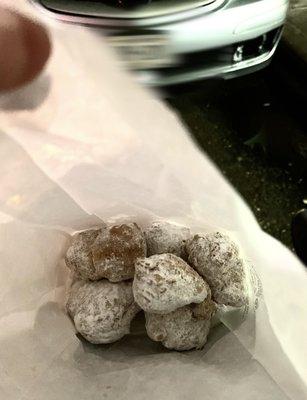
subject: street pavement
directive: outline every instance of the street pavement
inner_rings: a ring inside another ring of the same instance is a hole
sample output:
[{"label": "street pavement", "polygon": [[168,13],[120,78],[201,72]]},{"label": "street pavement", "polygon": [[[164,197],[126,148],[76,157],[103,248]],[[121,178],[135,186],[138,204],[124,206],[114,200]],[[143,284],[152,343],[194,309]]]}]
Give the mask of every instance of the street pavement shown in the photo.
[{"label": "street pavement", "polygon": [[288,20],[280,47],[270,67],[258,73],[245,77],[229,81],[205,81],[196,85],[186,85],[174,88],[169,93],[169,104],[177,111],[200,145],[219,167],[225,176],[242,195],[254,212],[262,229],[278,239],[292,249],[291,224],[296,213],[307,205],[307,120],[306,116],[307,102],[307,0],[294,0],[291,4]]},{"label": "street pavement", "polygon": [[303,62],[307,64],[307,0],[291,0],[290,5],[286,26],[285,25],[283,40],[289,47]]}]

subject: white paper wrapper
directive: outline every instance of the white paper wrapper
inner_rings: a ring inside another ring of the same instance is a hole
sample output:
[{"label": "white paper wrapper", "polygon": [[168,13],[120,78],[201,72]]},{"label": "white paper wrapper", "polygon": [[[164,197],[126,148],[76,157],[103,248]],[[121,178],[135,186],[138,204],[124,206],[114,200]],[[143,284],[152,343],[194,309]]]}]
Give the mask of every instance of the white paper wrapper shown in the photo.
[{"label": "white paper wrapper", "polygon": [[[291,252],[274,239],[262,232],[248,207],[207,158],[199,151],[174,113],[152,95],[135,85],[131,78],[116,68],[111,54],[99,34],[70,26],[51,28],[54,47],[51,61],[42,77],[26,88],[2,97],[0,152],[1,157],[0,224],[0,399],[40,400],[113,399],[220,399],[302,400],[307,398],[307,277],[304,268]],[[204,350],[184,353],[164,351],[138,331],[118,343],[108,346],[95,346],[79,341],[63,308],[67,272],[62,259],[69,243],[69,233],[95,225],[101,220],[135,220],[143,226],[158,217],[189,225],[195,231],[224,230],[231,233],[240,244],[248,263],[252,266],[250,291],[251,301],[243,323],[240,315],[226,315],[224,324],[215,328]]]}]

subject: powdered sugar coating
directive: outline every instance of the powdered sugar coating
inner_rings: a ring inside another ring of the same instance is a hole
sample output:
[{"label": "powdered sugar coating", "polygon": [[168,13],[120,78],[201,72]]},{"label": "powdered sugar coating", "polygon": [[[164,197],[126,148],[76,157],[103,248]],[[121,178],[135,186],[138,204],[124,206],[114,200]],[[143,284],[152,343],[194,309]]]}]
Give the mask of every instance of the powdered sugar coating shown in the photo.
[{"label": "powdered sugar coating", "polygon": [[209,284],[211,288],[213,299],[218,303],[238,307],[247,303],[247,296],[245,284],[245,274],[243,261],[240,259],[238,247],[225,235],[219,232],[202,235],[195,235],[193,239],[188,242],[186,246],[188,255],[189,262]]},{"label": "powdered sugar coating", "polygon": [[97,274],[98,279],[106,278],[112,282],[118,282],[124,280],[133,278],[134,274],[134,265],[138,257],[146,257],[146,243],[144,235],[136,223],[128,223],[130,224],[117,225],[103,229],[101,231],[97,237],[91,248],[94,266]]},{"label": "powdered sugar coating", "polygon": [[200,303],[207,297],[209,288],[202,278],[184,261],[178,257],[172,254],[164,254],[160,255],[155,255],[150,257],[137,260],[135,267],[135,277],[133,283],[133,291],[135,300],[144,311],[161,314],[166,314],[190,303]]},{"label": "powdered sugar coating", "polygon": [[158,221],[160,222],[155,222],[144,231],[145,236],[147,245],[147,252],[148,256],[158,254],[171,253],[183,258],[186,258],[185,249],[185,243],[187,239],[191,237],[190,229],[186,227],[166,222],[162,222]]},{"label": "powdered sugar coating", "polygon": [[74,318],[75,314],[76,314],[79,307],[81,305],[91,289],[90,283],[89,281],[79,280],[75,279],[72,284],[69,290],[68,297],[66,304],[66,309],[69,315],[73,318]]},{"label": "powdered sugar coating", "polygon": [[106,278],[113,282],[116,282],[133,278],[134,274],[134,264],[137,258],[146,256],[146,244],[144,235],[138,226],[133,223],[128,224],[118,225],[109,227],[105,226],[99,229],[93,229],[79,233],[73,237],[73,241],[67,252],[65,260],[67,265],[75,274],[83,279],[97,280]]},{"label": "powdered sugar coating", "polygon": [[206,299],[202,302],[198,304],[193,304],[189,305],[190,309],[192,309],[193,313],[194,318],[202,319],[211,320],[214,315],[215,315],[217,311],[217,307],[216,303],[212,300],[210,287],[208,290],[208,295]]},{"label": "powdered sugar coating", "polygon": [[86,231],[80,232],[73,236],[72,242],[70,247],[69,247],[65,258],[66,264],[70,269],[76,276],[80,276],[84,279],[88,279],[95,280],[97,275],[93,263],[91,251],[91,247],[98,235],[101,229],[92,229]]},{"label": "powdered sugar coating", "polygon": [[112,283],[106,280],[92,282],[78,281],[72,286],[67,304],[67,310],[69,314],[73,319],[77,331],[90,342],[96,344],[116,342],[130,331],[130,324],[135,315],[141,310],[134,301],[131,282]]},{"label": "powdered sugar coating", "polygon": [[189,350],[194,348],[199,349],[205,345],[211,324],[211,318],[215,311],[215,307],[209,296],[206,300],[198,305],[191,305],[185,306],[165,315],[145,313],[146,319],[146,328],[148,335],[152,340],[161,342],[166,348],[180,351]]}]

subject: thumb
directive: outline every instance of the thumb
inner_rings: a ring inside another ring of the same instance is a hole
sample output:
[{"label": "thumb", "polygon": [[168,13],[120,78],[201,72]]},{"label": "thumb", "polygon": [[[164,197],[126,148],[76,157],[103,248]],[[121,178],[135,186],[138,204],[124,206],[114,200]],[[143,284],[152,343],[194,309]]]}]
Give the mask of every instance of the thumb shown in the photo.
[{"label": "thumb", "polygon": [[16,13],[0,7],[0,92],[16,88],[30,81],[36,77],[42,69],[46,62],[49,56],[51,47],[47,32],[42,26]]}]

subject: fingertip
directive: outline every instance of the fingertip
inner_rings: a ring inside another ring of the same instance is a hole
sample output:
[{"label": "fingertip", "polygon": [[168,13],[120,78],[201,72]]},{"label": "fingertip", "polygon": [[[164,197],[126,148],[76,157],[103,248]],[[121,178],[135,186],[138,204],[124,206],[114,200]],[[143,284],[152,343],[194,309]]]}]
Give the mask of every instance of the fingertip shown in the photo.
[{"label": "fingertip", "polygon": [[47,31],[40,25],[22,16],[8,10],[0,9],[0,52],[1,56],[0,65],[0,91],[4,91],[14,89],[25,84],[35,78],[41,71],[50,55],[51,47]]},{"label": "fingertip", "polygon": [[51,51],[51,44],[47,30],[42,26],[37,23],[27,20],[24,23],[24,44],[26,49],[28,62],[28,68],[24,72],[24,82],[30,81],[36,77],[41,71],[45,65],[50,55]]}]

